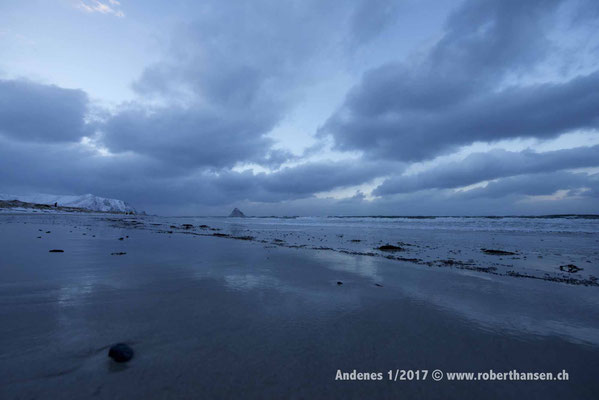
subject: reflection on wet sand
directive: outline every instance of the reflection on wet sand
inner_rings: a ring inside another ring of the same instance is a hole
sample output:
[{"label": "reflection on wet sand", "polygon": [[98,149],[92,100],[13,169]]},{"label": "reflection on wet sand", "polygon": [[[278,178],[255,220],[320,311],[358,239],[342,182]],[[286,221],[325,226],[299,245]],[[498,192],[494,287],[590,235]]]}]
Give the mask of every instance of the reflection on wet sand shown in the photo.
[{"label": "reflection on wet sand", "polygon": [[[500,398],[532,393],[545,398],[590,398],[599,389],[596,378],[599,369],[599,293],[597,288],[528,279],[517,279],[449,268],[433,268],[375,257],[274,246],[265,248],[264,243],[185,234],[157,234],[156,230],[126,226],[114,227],[113,221],[91,217],[41,219],[22,217],[2,220],[1,239],[7,245],[0,263],[0,337],[5,349],[0,360],[0,392],[2,398],[55,397],[65,398],[204,397],[288,398],[409,397],[485,397],[491,388]],[[474,371],[496,370],[549,371],[568,370],[574,380],[557,384],[518,382],[498,386],[488,383],[453,385],[447,382],[361,383],[335,382],[336,370],[384,371],[396,368],[411,368]],[[107,357],[108,346],[122,341],[135,349],[135,357],[125,366],[115,366]],[[41,240],[34,240],[39,229],[53,231]],[[59,245],[66,252],[50,255],[47,249]],[[120,258],[110,254],[119,250],[128,253]],[[242,228],[232,235],[247,235]]]}]

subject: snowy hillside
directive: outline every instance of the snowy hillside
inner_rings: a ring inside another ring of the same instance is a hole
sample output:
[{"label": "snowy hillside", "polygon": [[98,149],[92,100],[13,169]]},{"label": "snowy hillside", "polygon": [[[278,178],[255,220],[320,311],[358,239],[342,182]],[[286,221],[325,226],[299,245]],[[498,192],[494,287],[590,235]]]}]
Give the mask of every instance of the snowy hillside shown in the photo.
[{"label": "snowy hillside", "polygon": [[137,212],[134,208],[122,200],[105,198],[96,196],[89,194],[79,196],[69,195],[54,195],[44,194],[22,195],[16,195],[0,194],[0,200],[17,200],[29,203],[53,205],[57,202],[58,206],[83,208],[88,210],[110,212]]}]

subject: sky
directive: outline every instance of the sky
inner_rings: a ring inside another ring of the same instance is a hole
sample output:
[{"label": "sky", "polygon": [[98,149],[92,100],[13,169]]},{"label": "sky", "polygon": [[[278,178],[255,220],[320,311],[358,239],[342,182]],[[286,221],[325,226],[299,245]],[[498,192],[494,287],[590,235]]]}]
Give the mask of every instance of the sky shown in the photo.
[{"label": "sky", "polygon": [[9,0],[0,2],[0,193],[92,194],[125,200],[141,211],[163,215],[226,215],[236,206],[249,215],[530,215],[565,213],[599,213],[599,4],[596,0],[302,0],[204,1],[180,0]]}]

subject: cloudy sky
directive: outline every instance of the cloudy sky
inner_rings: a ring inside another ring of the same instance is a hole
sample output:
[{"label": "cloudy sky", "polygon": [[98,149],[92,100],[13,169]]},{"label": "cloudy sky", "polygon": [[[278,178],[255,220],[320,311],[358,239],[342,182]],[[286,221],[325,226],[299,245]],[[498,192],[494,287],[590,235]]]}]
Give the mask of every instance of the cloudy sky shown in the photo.
[{"label": "cloudy sky", "polygon": [[599,213],[599,3],[595,0],[301,0],[201,0],[26,0],[0,2],[0,193],[92,194],[122,199],[149,212],[170,215],[223,215],[235,206],[253,215],[442,215]]}]

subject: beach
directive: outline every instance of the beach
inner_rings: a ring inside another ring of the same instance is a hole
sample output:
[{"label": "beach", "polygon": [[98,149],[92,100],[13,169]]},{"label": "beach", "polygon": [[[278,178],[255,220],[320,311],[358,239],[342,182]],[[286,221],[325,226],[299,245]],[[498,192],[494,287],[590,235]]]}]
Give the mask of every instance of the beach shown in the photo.
[{"label": "beach", "polygon": [[[595,276],[599,276],[597,220],[499,221],[498,225],[446,220],[371,221],[338,219],[184,218],[89,214],[5,214],[0,215],[1,256],[0,261],[0,397],[4,399],[41,398],[441,398],[595,398],[599,388],[599,291]],[[449,381],[448,372],[490,372],[567,372],[568,380],[538,381]],[[119,365],[107,357],[109,345],[125,342],[135,350],[134,359]],[[383,380],[336,380],[337,372],[382,373]],[[428,371],[427,379],[394,380],[396,370]],[[430,377],[433,370],[442,370],[444,377],[437,382]],[[574,265],[581,270],[568,273],[566,265]],[[387,244],[398,248],[381,250]]]}]

